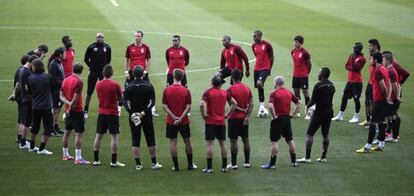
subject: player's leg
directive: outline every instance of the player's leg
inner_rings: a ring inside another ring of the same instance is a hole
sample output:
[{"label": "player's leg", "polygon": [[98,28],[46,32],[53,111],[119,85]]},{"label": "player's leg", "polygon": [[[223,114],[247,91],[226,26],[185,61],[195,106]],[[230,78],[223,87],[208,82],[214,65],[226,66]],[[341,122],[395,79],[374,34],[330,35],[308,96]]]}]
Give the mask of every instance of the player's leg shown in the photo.
[{"label": "player's leg", "polygon": [[119,134],[119,130],[118,133],[117,133],[113,131],[109,133],[111,133],[111,162],[110,166],[113,167],[123,167],[126,165],[118,161],[117,152],[118,148]]},{"label": "player's leg", "polygon": [[321,120],[321,130],[323,138],[323,151],[321,157],[316,160],[319,162],[326,162],[326,157],[328,150],[330,142],[329,137],[329,133],[331,122],[330,116],[324,116]]},{"label": "player's leg", "polygon": [[203,172],[208,173],[212,173],[212,164],[214,148],[213,146],[214,142],[215,137],[216,139],[216,134],[214,128],[214,126],[212,125],[205,124],[205,138],[207,146],[207,154],[206,152],[207,160],[207,167],[202,170]]},{"label": "player's leg", "polygon": [[216,137],[219,142],[221,154],[222,162],[221,171],[223,172],[227,172],[227,151],[225,143],[226,135],[225,126],[223,125],[219,125],[215,126]]},{"label": "player's leg", "polygon": [[365,121],[360,123],[359,125],[364,126],[369,126],[368,122],[370,121],[371,116],[372,98],[372,85],[368,83],[366,88],[365,95],[365,107],[366,119]]},{"label": "player's leg", "polygon": [[190,170],[197,169],[197,167],[193,162],[193,153],[192,146],[190,138],[191,137],[190,128],[188,124],[180,127],[180,133],[183,139],[185,146],[185,150],[187,157],[188,168],[186,169]]},{"label": "player's leg", "polygon": [[285,139],[285,140],[289,147],[289,151],[291,160],[291,166],[293,167],[297,167],[298,165],[298,164],[296,160],[296,148],[295,144],[293,140],[293,133],[292,133],[290,117],[283,117],[282,130],[282,134]]},{"label": "player's leg", "polygon": [[139,171],[142,169],[142,164],[140,160],[140,150],[141,132],[141,125],[137,126],[129,119],[129,123],[131,131],[131,136],[132,144],[131,146],[132,154],[136,164],[136,170]]},{"label": "player's leg", "polygon": [[352,84],[349,82],[348,81],[344,89],[342,96],[340,108],[339,113],[331,120],[338,121],[342,121],[343,119],[345,110],[347,106],[348,100],[349,99],[352,97]]},{"label": "player's leg", "polygon": [[54,153],[52,152],[51,152],[46,149],[45,148],[52,131],[53,131],[53,115],[51,111],[52,110],[44,110],[42,119],[44,130],[41,140],[41,143],[39,149],[37,153],[41,155],[50,155]]},{"label": "player's leg", "polygon": [[21,132],[22,138],[20,144],[20,149],[29,149],[30,147],[30,145],[28,141],[27,143],[26,137],[29,132],[30,132],[30,128],[32,125],[32,105],[31,101],[24,103],[24,123],[23,122],[24,127],[22,130],[22,134]]},{"label": "player's leg", "polygon": [[83,142],[84,136],[83,132],[84,132],[85,129],[84,128],[85,121],[84,117],[83,112],[74,112],[70,115],[72,115],[74,120],[75,140],[75,164],[90,164],[90,162],[84,159],[83,159],[81,150]]},{"label": "player's leg", "polygon": [[98,74],[93,72],[90,72],[88,76],[87,85],[87,95],[85,100],[84,113],[84,117],[87,118],[88,118],[89,105],[91,100],[92,95],[95,89],[96,84],[98,79]]},{"label": "player's leg", "polygon": [[151,168],[154,170],[162,168],[162,165],[157,162],[157,158],[156,149],[157,151],[155,139],[154,128],[153,123],[152,116],[145,116],[142,120],[142,126],[144,134],[147,144],[148,150],[149,148],[149,153],[151,157],[152,164]]},{"label": "player's leg", "polygon": [[352,119],[351,119],[347,122],[353,123],[357,123],[359,120],[359,114],[361,105],[360,102],[360,98],[362,91],[362,83],[353,83],[352,93],[352,97],[354,101],[355,105],[355,112]]},{"label": "player's leg", "polygon": [[244,156],[245,160],[243,166],[246,168],[250,168],[250,148],[249,135],[248,133],[249,129],[248,125],[243,125],[243,121],[242,124],[242,128],[240,133],[241,133],[240,135],[242,139],[243,145]]},{"label": "player's leg", "polygon": [[308,89],[309,87],[308,81],[308,77],[303,77],[305,78],[301,78],[301,86],[302,92],[304,96],[305,100],[305,112],[306,116],[305,117],[306,120],[308,120],[312,118],[306,114],[306,108],[306,107],[308,104],[310,100],[310,97]]},{"label": "player's leg", "polygon": [[30,145],[29,152],[37,152],[39,148],[35,147],[35,142],[36,136],[38,133],[40,129],[40,125],[42,117],[41,110],[33,110],[32,115],[32,127],[30,135],[30,139],[29,141]]},{"label": "player's leg", "polygon": [[[237,142],[238,138],[240,129],[242,126],[240,123],[239,119],[228,119],[228,137],[230,140],[231,159],[231,165],[228,165],[227,168],[230,169],[237,169],[237,164],[238,146]],[[242,120],[241,124],[243,122]]]},{"label": "player's leg", "polygon": [[298,162],[303,163],[310,163],[311,161],[311,153],[313,142],[313,137],[316,132],[319,128],[321,124],[320,120],[320,116],[314,115],[311,119],[311,121],[308,127],[306,139],[305,144],[306,142],[306,154],[304,158],[298,159]]},{"label": "player's leg", "polygon": [[100,159],[99,158],[99,154],[100,146],[102,139],[108,128],[109,119],[105,117],[107,117],[107,115],[103,115],[99,114],[98,117],[97,121],[96,132],[94,141],[93,146],[94,156],[94,160],[93,165],[96,166],[101,165]]},{"label": "player's leg", "polygon": [[170,139],[170,152],[173,163],[172,171],[179,171],[179,168],[177,154],[177,143],[178,127],[174,125],[167,124],[166,136]]},{"label": "player's leg", "polygon": [[270,148],[271,153],[270,154],[270,160],[269,162],[262,165],[261,168],[264,169],[275,169],[276,167],[276,162],[278,150],[278,141],[281,137],[281,131],[280,118],[279,118],[271,121],[270,129],[269,134],[270,135],[269,138],[271,143]]}]

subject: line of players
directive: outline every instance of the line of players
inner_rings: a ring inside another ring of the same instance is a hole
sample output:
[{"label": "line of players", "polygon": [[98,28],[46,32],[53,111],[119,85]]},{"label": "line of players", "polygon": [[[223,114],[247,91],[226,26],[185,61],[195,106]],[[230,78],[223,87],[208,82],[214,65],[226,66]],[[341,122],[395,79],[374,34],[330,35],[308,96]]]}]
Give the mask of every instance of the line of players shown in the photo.
[{"label": "line of players", "polygon": [[[99,111],[97,132],[94,144],[94,165],[100,165],[99,156],[99,146],[103,135],[108,129],[112,136],[112,159],[111,166],[116,167],[125,165],[117,161],[117,136],[119,132],[118,103],[124,100],[124,105],[131,117],[130,122],[133,143],[132,148],[137,170],[141,170],[140,147],[141,127],[144,132],[152,159],[152,170],[163,167],[156,161],[156,150],[152,117],[154,113],[155,96],[153,88],[149,81],[148,72],[151,57],[149,47],[142,43],[143,32],[137,31],[135,35],[135,43],[128,46],[126,53],[126,80],[124,98],[119,85],[110,79],[113,73],[111,66],[102,66],[110,63],[110,47],[103,42],[103,33],[97,33],[97,42],[88,47],[85,56],[85,61],[89,67],[88,88],[85,110],[82,109],[82,90],[83,84],[79,77],[83,69],[82,64],[74,64],[72,73],[65,74],[62,62],[68,59],[68,50],[73,63],[74,54],[70,37],[66,36],[61,40],[66,47],[56,49],[49,62],[49,76],[45,74],[43,62],[34,56],[25,56],[27,63],[18,70],[19,81],[15,83],[15,93],[20,90],[23,100],[23,130],[20,137],[20,148],[36,151],[40,154],[52,154],[44,148],[52,128],[47,126],[52,119],[48,111],[52,106],[54,112],[60,108],[60,99],[65,105],[65,121],[66,131],[63,138],[63,160],[75,160],[75,164],[89,164],[81,155],[81,149],[84,126],[84,118],[87,118],[89,102],[97,80],[102,80],[96,85],[99,102]],[[245,162],[244,167],[249,167],[250,146],[248,139],[248,124],[253,105],[250,89],[240,82],[243,76],[243,60],[246,68],[245,75],[249,77],[249,63],[246,55],[240,47],[231,43],[230,36],[223,36],[223,49],[220,70],[216,76],[212,78],[212,87],[204,93],[199,107],[206,122],[206,140],[208,144],[207,166],[203,171],[208,173],[212,172],[212,146],[216,137],[219,141],[223,160],[221,171],[225,172],[229,169],[237,169],[237,138],[241,135],[244,145]],[[306,145],[306,157],[298,161],[303,162],[310,162],[310,154],[312,143],[312,137],[318,128],[322,127],[324,152],[318,161],[324,162],[329,144],[328,134],[332,112],[332,98],[336,88],[328,79],[330,72],[328,68],[322,68],[319,75],[320,82],[315,85],[312,100],[308,97],[308,78],[311,68],[310,55],[302,46],[303,36],[295,36],[295,47],[291,53],[294,63],[293,84],[295,95],[283,87],[284,79],[279,76],[275,78],[275,90],[270,96],[269,107],[272,118],[270,136],[271,142],[271,161],[261,167],[265,169],[275,168],[276,156],[278,149],[277,142],[283,135],[289,144],[292,166],[297,167],[295,150],[290,123],[290,117],[299,114],[300,89],[302,89],[308,109],[316,103],[316,107],[309,127]],[[173,46],[166,51],[166,58],[168,66],[167,85],[163,97],[163,108],[167,114],[167,136],[171,141],[171,153],[175,171],[179,170],[176,147],[178,131],[184,137],[189,170],[197,167],[192,161],[192,152],[187,115],[191,106],[191,95],[186,86],[185,68],[189,63],[189,51],[180,45],[180,36],[173,36]],[[256,58],[254,75],[255,85],[258,89],[260,105],[258,116],[267,113],[264,103],[264,95],[263,84],[270,73],[274,61],[273,50],[269,43],[261,39],[262,31],[255,31],[252,48]],[[225,117],[229,117],[228,126],[231,145],[231,164],[227,165],[227,154],[224,143],[225,137]],[[30,129],[27,99],[32,99],[33,121],[30,143],[26,144],[25,133]],[[76,131],[75,147],[76,158],[69,156],[67,145],[71,129]],[[44,121],[45,131],[40,148],[36,149],[34,141],[40,126],[40,118]],[[359,61],[358,56],[362,49],[362,44],[357,43],[347,64]],[[225,77],[232,76],[231,86],[227,92],[220,89]],[[41,45],[34,53],[43,58],[48,49]],[[224,114],[226,99],[232,107],[226,116]],[[294,114],[290,112],[290,101],[296,103]],[[33,77],[29,74],[32,65]],[[56,90],[59,97],[56,101]],[[380,142],[379,149],[384,147]],[[183,104],[176,104],[183,100]]]}]

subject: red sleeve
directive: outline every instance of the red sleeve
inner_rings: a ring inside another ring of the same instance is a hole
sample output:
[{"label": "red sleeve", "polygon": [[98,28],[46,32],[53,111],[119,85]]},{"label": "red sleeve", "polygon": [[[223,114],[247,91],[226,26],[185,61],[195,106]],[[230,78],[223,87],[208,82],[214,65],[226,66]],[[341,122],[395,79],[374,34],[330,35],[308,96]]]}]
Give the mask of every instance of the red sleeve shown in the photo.
[{"label": "red sleeve", "polygon": [[388,70],[390,80],[392,83],[397,81],[396,80],[397,78],[396,79],[396,74],[395,70],[391,69]]},{"label": "red sleeve", "polygon": [[242,50],[240,46],[236,46],[235,48],[235,52],[238,56],[242,58],[245,63],[246,69],[247,70],[249,70],[249,65],[248,58],[244,51]]},{"label": "red sleeve", "polygon": [[348,59],[345,65],[346,70],[352,70],[352,63],[351,65],[352,61],[351,60],[352,56],[350,55],[348,58]]},{"label": "red sleeve", "polygon": [[366,62],[366,59],[362,56],[358,57],[355,61],[355,64],[353,66],[353,71],[359,72],[362,69]]},{"label": "red sleeve", "polygon": [[185,65],[187,66],[189,63],[190,58],[189,51],[185,48],[184,47],[185,55]]},{"label": "red sleeve", "polygon": [[170,48],[168,48],[165,53],[166,62],[167,64],[167,68],[169,65],[169,52]]},{"label": "red sleeve", "polygon": [[252,45],[252,49],[253,53],[255,56],[256,58],[256,54],[254,50],[254,49],[256,45],[256,43],[253,43]]},{"label": "red sleeve", "polygon": [[128,58],[130,58],[129,50],[130,46],[129,45],[126,49],[125,57]]},{"label": "red sleeve", "polygon": [[223,69],[225,67],[226,61],[224,57],[224,48],[221,55],[220,69]]},{"label": "red sleeve", "polygon": [[75,89],[75,93],[77,94],[81,94],[83,86],[83,82],[79,79],[79,80],[76,85]]},{"label": "red sleeve", "polygon": [[203,93],[202,98],[202,100],[206,101],[207,103],[209,95],[209,90],[207,90]]},{"label": "red sleeve", "polygon": [[269,103],[275,103],[276,100],[274,96],[273,97],[274,93],[271,93],[269,97]]},{"label": "red sleeve", "polygon": [[309,61],[311,58],[309,53],[307,53],[309,52],[305,50],[304,55],[304,59],[305,61]]},{"label": "red sleeve", "polygon": [[191,104],[192,102],[191,92],[187,89],[187,93],[188,91],[187,95],[186,104]]},{"label": "red sleeve", "polygon": [[267,53],[268,53],[269,58],[274,58],[274,54],[272,45],[266,42]]},{"label": "red sleeve", "polygon": [[383,79],[384,77],[379,68],[376,68],[374,74],[374,76],[375,80],[379,81]]},{"label": "red sleeve", "polygon": [[296,103],[300,100],[291,92],[290,91],[291,95],[292,99],[291,97],[292,102]]},{"label": "red sleeve", "polygon": [[162,104],[163,104],[167,105],[168,103],[166,95],[166,93],[167,87],[165,90],[164,88],[162,100]]},{"label": "red sleeve", "polygon": [[147,45],[145,45],[146,51],[146,59],[150,59],[151,58],[151,54],[150,49]]},{"label": "red sleeve", "polygon": [[233,96],[232,97],[231,87],[228,89],[227,90],[226,94],[227,92],[227,100],[230,104],[230,101]]}]

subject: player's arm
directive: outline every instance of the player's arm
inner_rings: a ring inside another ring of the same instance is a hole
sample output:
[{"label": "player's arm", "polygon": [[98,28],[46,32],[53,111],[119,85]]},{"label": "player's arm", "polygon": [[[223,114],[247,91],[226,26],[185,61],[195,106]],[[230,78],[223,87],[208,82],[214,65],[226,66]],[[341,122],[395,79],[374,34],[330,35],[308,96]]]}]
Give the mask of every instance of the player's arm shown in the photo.
[{"label": "player's arm", "polygon": [[350,60],[353,54],[351,54],[348,59],[345,65],[345,69],[349,71],[353,70],[352,69],[352,65],[350,64],[354,62],[350,61]]},{"label": "player's arm", "polygon": [[128,79],[130,79],[129,76],[130,78],[129,71],[130,55],[129,51],[129,47],[127,47],[125,55],[125,77]]},{"label": "player's arm", "polygon": [[123,103],[124,107],[129,114],[132,114],[132,111],[130,102],[130,98],[127,87],[124,92],[123,101],[124,99]]},{"label": "player's arm", "polygon": [[165,89],[164,91],[162,101],[163,105],[163,109],[174,121],[178,119],[178,117],[174,115],[172,111],[169,109],[168,104],[167,98],[166,96]]},{"label": "player's arm", "polygon": [[307,64],[309,72],[310,74],[312,67],[312,65],[310,55],[311,54],[307,53]]},{"label": "player's arm", "polygon": [[151,65],[151,53],[149,47],[146,47],[146,67],[144,71],[145,74],[147,74]]},{"label": "player's arm", "polygon": [[313,106],[314,105],[317,98],[318,97],[319,97],[317,89],[319,88],[318,82],[316,85],[315,83],[315,85],[312,92],[311,98],[307,106],[306,105],[306,109],[307,109]]},{"label": "player's arm", "polygon": [[270,63],[270,69],[272,69],[274,62],[274,53],[273,48],[271,44],[267,44],[267,52],[269,57]]},{"label": "player's arm", "polygon": [[236,108],[237,103],[235,99],[231,97],[229,100],[230,105],[230,109],[226,115],[225,113],[225,117],[228,118],[233,111],[234,113],[234,111]]},{"label": "player's arm", "polygon": [[152,112],[151,110],[153,106],[154,108],[155,104],[155,92],[153,86],[151,85],[152,86],[148,87],[149,102],[146,109],[143,111],[147,114],[151,113]]},{"label": "player's arm", "polygon": [[90,47],[88,47],[85,52],[84,58],[84,62],[86,63],[89,68],[90,66],[90,59],[91,51]]},{"label": "player's arm", "polygon": [[235,53],[240,57],[243,59],[245,65],[246,71],[246,77],[249,77],[249,63],[248,58],[246,54],[241,48],[242,47],[236,47]]},{"label": "player's arm", "polygon": [[15,97],[18,92],[20,92],[20,83],[18,82],[16,82],[16,84],[12,92],[12,93],[8,98],[8,100],[13,101],[14,101],[16,97]]},{"label": "player's arm", "polygon": [[206,118],[208,116],[207,111],[207,105],[206,101],[202,99],[201,101],[200,99],[200,105],[199,103],[200,109],[200,111],[203,118]]},{"label": "player's arm", "polygon": [[386,84],[384,79],[381,79],[379,82],[382,95],[386,98],[387,98],[388,100],[389,96],[387,93],[387,85],[389,84]]},{"label": "player's arm", "polygon": [[186,48],[185,51],[185,66],[187,66],[189,64],[190,58],[189,52]]},{"label": "player's arm", "polygon": [[353,64],[351,68],[352,70],[350,71],[359,72],[360,72],[365,64],[366,62],[365,58],[358,58]]},{"label": "player's arm", "polygon": [[395,92],[397,100],[399,100],[400,96],[399,98],[400,87],[399,83],[396,81],[395,81],[391,83],[392,87],[392,92]]},{"label": "player's arm", "polygon": [[276,115],[276,114],[273,103],[269,102],[269,109],[272,119],[276,119],[279,117],[277,116]]},{"label": "player's arm", "polygon": [[79,99],[80,95],[79,93],[75,93],[73,98],[69,105],[69,108],[70,110],[74,108],[76,105]]},{"label": "player's arm", "polygon": [[165,53],[165,57],[167,66],[168,69],[169,67],[169,51],[168,53],[169,49],[167,49]]},{"label": "player's arm", "polygon": [[221,57],[220,65],[220,69],[223,69],[225,67],[226,61],[224,57],[224,52],[222,52]]},{"label": "player's arm", "polygon": [[299,112],[299,106],[300,102],[298,98],[292,94],[292,102],[296,103],[295,104],[293,111],[294,112],[289,115],[292,116],[297,113]]},{"label": "player's arm", "polygon": [[109,65],[112,59],[111,58],[112,55],[111,48],[108,44],[107,47],[108,51],[106,55],[107,55],[107,62]]},{"label": "player's arm", "polygon": [[190,111],[191,109],[191,104],[192,100],[190,91],[188,91],[188,95],[186,99],[186,107],[182,114],[179,116],[180,120],[180,121],[186,117]]}]

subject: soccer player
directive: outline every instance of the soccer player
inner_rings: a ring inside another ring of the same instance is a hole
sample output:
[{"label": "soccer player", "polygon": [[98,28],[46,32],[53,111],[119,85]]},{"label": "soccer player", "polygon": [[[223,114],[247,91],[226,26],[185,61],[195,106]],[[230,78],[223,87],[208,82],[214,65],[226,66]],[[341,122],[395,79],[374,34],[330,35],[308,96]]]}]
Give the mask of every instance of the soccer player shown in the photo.
[{"label": "soccer player", "polygon": [[77,62],[73,67],[73,74],[65,79],[62,84],[60,95],[60,99],[65,103],[64,109],[66,114],[65,123],[65,128],[66,130],[63,136],[62,144],[63,146],[63,155],[62,160],[73,160],[74,158],[69,155],[68,144],[68,140],[72,130],[75,130],[75,159],[74,163],[83,165],[90,164],[90,162],[82,158],[81,149],[83,141],[83,136],[85,120],[83,115],[82,100],[82,95],[83,83],[80,77],[83,71],[83,65]]},{"label": "soccer player", "polygon": [[34,50],[32,50],[28,52],[27,51],[27,55],[35,55],[39,57],[39,58],[43,60],[45,58],[48,51],[48,46],[44,44],[42,44],[38,46],[39,47]]},{"label": "soccer player", "polygon": [[229,169],[234,170],[238,168],[237,164],[237,160],[238,148],[237,141],[239,136],[241,137],[244,147],[244,156],[245,160],[243,166],[246,168],[250,168],[250,155],[249,130],[249,120],[253,107],[253,99],[251,91],[249,87],[241,82],[242,72],[236,68],[232,72],[232,77],[233,83],[227,90],[227,95],[232,98],[238,103],[234,111],[228,117],[228,138],[230,139],[231,153],[231,163],[226,167]]},{"label": "soccer player", "polygon": [[19,72],[20,70],[26,63],[28,61],[29,55],[25,54],[21,59],[21,63],[20,65],[15,72],[14,76],[14,80],[13,84],[14,84],[12,93],[9,97],[8,100],[11,101],[15,101],[17,104],[18,115],[17,122],[17,136],[16,141],[19,145],[22,137],[21,133],[23,128],[24,128],[22,118],[23,113],[22,109],[22,102],[21,95],[20,90],[21,92],[19,81]]},{"label": "soccer player", "polygon": [[186,87],[187,87],[187,80],[185,72],[186,67],[189,63],[189,58],[190,58],[188,50],[184,47],[180,45],[181,40],[179,35],[173,35],[172,42],[172,47],[168,48],[166,51],[165,56],[167,64],[168,69],[167,78],[167,86],[171,85],[174,83],[173,76],[173,70],[176,69],[180,69],[184,71],[184,75],[181,81],[181,84]]},{"label": "soccer player", "polygon": [[346,64],[345,63],[345,68],[348,72],[348,81],[344,89],[341,102],[341,107],[339,112],[337,116],[335,116],[332,120],[338,121],[342,121],[345,110],[347,105],[348,99],[353,98],[355,105],[355,113],[352,119],[349,120],[350,123],[355,123],[359,121],[359,113],[361,104],[360,103],[360,98],[362,91],[362,78],[361,71],[366,62],[364,55],[362,52],[363,46],[361,42],[356,42],[353,47],[353,53],[349,57]]},{"label": "soccer player", "polygon": [[[373,95],[372,83],[374,79],[375,65],[376,64],[370,64],[369,69],[369,80],[366,88],[365,95],[365,106],[366,116],[366,120],[358,124],[361,126],[364,126],[369,127],[369,123],[372,116]],[[368,43],[370,55],[371,57],[373,53],[380,52],[381,46],[378,40],[376,39],[369,39]],[[373,63],[375,62],[371,62],[369,63]]]},{"label": "soccer player", "polygon": [[295,103],[294,113],[298,112],[300,102],[297,96],[296,96],[290,91],[284,87],[284,78],[281,76],[276,76],[274,82],[275,80],[275,90],[270,94],[269,101],[269,107],[272,118],[270,129],[271,155],[270,162],[265,164],[260,167],[263,169],[276,169],[276,164],[277,154],[279,150],[278,144],[278,140],[283,136],[289,147],[289,151],[291,159],[291,166],[297,168],[298,164],[296,160],[295,145],[293,137],[290,118],[292,117],[291,110],[291,102]]},{"label": "soccer player", "polygon": [[29,93],[28,88],[28,79],[29,77],[32,73],[32,61],[40,57],[34,55],[30,55],[28,60],[24,66],[19,70],[19,82],[23,109],[23,113],[22,117],[23,125],[22,131],[21,133],[22,137],[20,141],[20,146],[19,144],[20,149],[29,149],[30,145],[29,142],[26,142],[26,135],[30,130],[31,125],[32,127],[32,95]]},{"label": "soccer player", "polygon": [[264,90],[264,83],[267,77],[271,75],[271,71],[274,61],[274,55],[272,45],[268,42],[262,39],[263,34],[260,30],[256,30],[253,35],[254,44],[252,45],[252,49],[256,59],[254,71],[254,86],[258,89],[258,93],[259,99],[260,104],[257,117],[259,117],[262,112],[268,114],[267,110],[264,103],[265,99]]},{"label": "soccer player", "polygon": [[129,120],[129,124],[131,129],[132,141],[132,151],[136,164],[136,170],[141,171],[143,167],[140,160],[140,153],[141,131],[142,128],[143,130],[149,151],[151,158],[152,164],[151,169],[156,170],[162,168],[162,165],[157,162],[156,155],[156,147],[154,129],[153,120],[153,116],[151,110],[155,103],[155,95],[153,86],[149,82],[143,79],[146,76],[144,67],[139,65],[134,67],[134,80],[128,83],[128,85],[125,89],[124,96],[124,105],[130,117]]},{"label": "soccer player", "polygon": [[385,139],[385,141],[391,142],[395,143],[398,142],[399,130],[399,126],[397,117],[398,117],[397,111],[398,111],[400,103],[401,90],[400,81],[398,73],[394,67],[393,64],[394,61],[392,53],[388,51],[384,51],[383,56],[383,61],[386,68],[387,68],[391,84],[391,95],[392,103],[394,104],[389,104],[388,118],[388,122],[392,122],[387,125],[392,129],[392,136],[388,138]]},{"label": "soccer player", "polygon": [[[127,48],[126,50],[125,59],[125,72],[126,78],[125,87],[129,85],[127,84],[133,81],[135,76],[134,76],[133,72],[135,67],[138,65],[142,66],[144,68],[144,72],[143,79],[150,83],[148,73],[151,63],[151,55],[150,48],[145,44],[142,41],[144,34],[142,31],[136,31],[134,35],[135,39],[135,43],[130,44]],[[152,110],[153,116],[157,117],[159,116],[156,112],[155,108],[155,104]]]},{"label": "soccer player", "polygon": [[239,45],[232,44],[231,41],[231,37],[227,35],[225,35],[222,40],[222,41],[224,48],[221,55],[220,70],[217,74],[218,75],[224,80],[226,77],[231,76],[231,74],[232,70],[237,69],[239,69],[243,74],[243,60],[244,62],[246,71],[245,73],[248,78],[250,74],[249,69],[249,63],[247,55],[245,53]]},{"label": "soccer player", "polygon": [[329,80],[330,72],[329,68],[323,67],[319,72],[318,78],[319,82],[314,86],[311,99],[307,107],[308,110],[315,105],[315,111],[314,111],[307,131],[306,144],[306,155],[304,158],[298,159],[298,162],[305,163],[311,163],[311,151],[313,143],[313,137],[317,130],[321,127],[321,130],[323,138],[323,149],[322,156],[315,161],[322,162],[326,162],[326,155],[328,150],[329,144],[329,132],[331,121],[333,115],[332,102],[335,91],[335,87],[333,83]]},{"label": "soccer player", "polygon": [[87,95],[85,102],[84,113],[84,117],[88,118],[89,104],[96,84],[98,80],[103,80],[103,74],[102,76],[104,66],[110,64],[111,60],[111,48],[108,44],[104,43],[104,34],[100,32],[96,34],[96,42],[89,45],[85,52],[84,61],[89,68]]},{"label": "soccer player", "polygon": [[[49,138],[50,134],[53,129],[53,125],[52,104],[52,90],[55,86],[53,79],[49,75],[45,74],[45,67],[41,59],[36,59],[32,61],[33,67],[33,71],[32,75],[28,79],[28,89],[29,93],[33,96],[32,105],[32,113],[33,125],[31,130],[30,147],[29,152],[36,152],[40,155],[52,155],[53,152],[48,151],[45,147]],[[39,148],[35,147],[35,139],[40,129],[40,124],[42,120],[44,129],[43,135],[41,139],[41,144]]]},{"label": "soccer player", "polygon": [[[309,102],[310,98],[309,99],[308,84],[308,77],[310,73],[312,65],[310,59],[311,59],[310,55],[307,50],[303,47],[304,40],[303,36],[299,35],[297,35],[294,39],[294,48],[291,52],[291,54],[293,61],[294,66],[293,71],[292,88],[293,86],[295,96],[300,100],[300,89],[302,89],[302,92],[305,98],[305,104],[306,106]],[[298,109],[298,111],[296,114],[297,117],[300,117],[300,113]],[[305,119],[310,119],[310,117],[306,115]]]},{"label": "soccer player", "polygon": [[179,171],[179,167],[177,155],[177,136],[179,131],[184,141],[185,147],[185,151],[187,155],[188,170],[192,170],[198,168],[193,162],[192,155],[192,147],[190,137],[191,136],[189,122],[188,114],[191,109],[191,94],[189,90],[182,85],[182,80],[185,76],[184,70],[178,69],[174,69],[173,74],[174,79],[174,83],[169,86],[164,90],[162,102],[163,102],[163,110],[167,113],[166,126],[166,137],[170,139],[170,149],[171,155],[173,162],[173,171]]},{"label": "soccer player", "polygon": [[62,84],[63,81],[65,77],[64,74],[64,68],[62,64],[62,62],[65,58],[66,52],[65,48],[61,47],[58,47],[54,52],[52,56],[53,56],[53,60],[50,62],[49,67],[49,74],[52,78],[55,85],[55,87],[52,91],[53,115],[53,128],[54,128],[51,134],[54,136],[60,136],[64,134],[64,132],[60,130],[59,125],[59,118],[62,105],[63,107],[63,103],[60,99],[60,92]]},{"label": "soccer player", "polygon": [[[386,129],[385,119],[387,111],[387,105],[392,103],[391,97],[392,89],[390,89],[391,85],[389,76],[388,71],[382,64],[382,55],[380,52],[376,52],[371,55],[370,62],[371,66],[375,66],[374,77],[372,83],[373,96],[372,117],[370,124],[367,144],[363,147],[355,152],[360,153],[368,153],[372,151],[383,151],[385,144],[385,127]],[[378,138],[379,142],[377,147],[371,148],[372,143],[375,136],[377,125],[378,127]]]},{"label": "soccer player", "polygon": [[62,37],[62,42],[64,46],[65,50],[65,57],[62,61],[62,66],[63,64],[65,79],[73,74],[74,59],[75,57],[75,52],[73,48],[72,47],[73,45],[72,38],[69,36],[66,35]]},{"label": "soccer player", "polygon": [[[202,170],[203,172],[208,173],[212,173],[213,145],[215,139],[218,139],[221,151],[222,165],[220,171],[223,172],[227,172],[227,151],[225,145],[226,132],[225,131],[225,118],[229,116],[235,108],[237,102],[232,98],[227,95],[226,91],[221,88],[223,83],[223,79],[219,75],[215,75],[211,80],[212,86],[204,92],[200,101],[200,111],[203,118],[205,122],[205,139],[207,143],[207,167]],[[225,115],[225,108],[226,100],[230,101],[231,108],[229,112]]]},{"label": "soccer player", "polygon": [[101,163],[99,159],[99,152],[101,141],[104,135],[108,129],[111,136],[111,153],[112,159],[110,165],[112,167],[124,167],[126,164],[120,163],[117,159],[118,137],[120,132],[119,123],[118,109],[118,105],[122,100],[122,93],[121,88],[118,82],[111,80],[113,74],[113,70],[111,65],[106,65],[103,69],[103,74],[104,78],[96,84],[96,88],[99,104],[97,124],[96,134],[94,142],[94,160],[93,165],[96,166],[100,165]]}]

